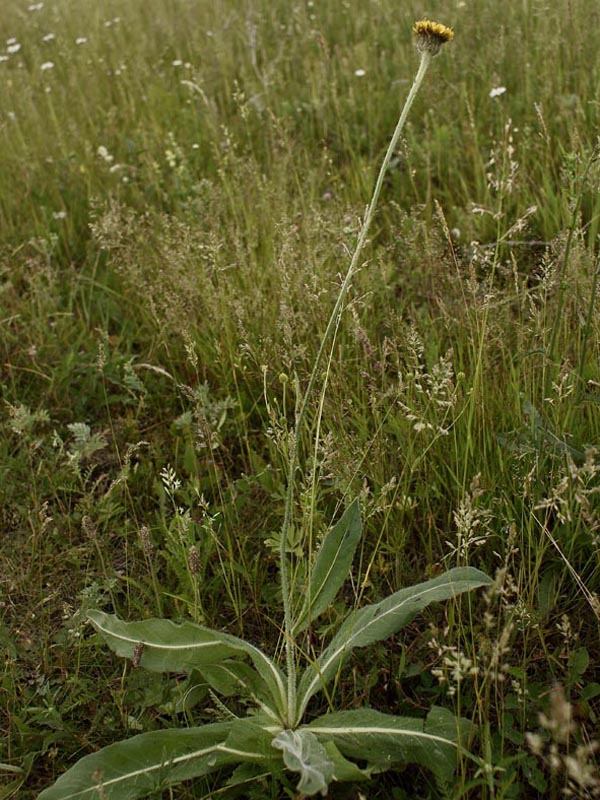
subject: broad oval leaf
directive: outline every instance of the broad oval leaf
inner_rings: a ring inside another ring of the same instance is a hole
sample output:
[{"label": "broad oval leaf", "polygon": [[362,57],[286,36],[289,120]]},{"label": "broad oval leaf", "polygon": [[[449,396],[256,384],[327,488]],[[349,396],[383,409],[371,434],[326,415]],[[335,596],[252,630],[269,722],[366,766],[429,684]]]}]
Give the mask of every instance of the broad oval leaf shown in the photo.
[{"label": "broad oval leaf", "polygon": [[357,497],[350,505],[339,520],[326,534],[316,557],[304,603],[293,628],[296,633],[302,630],[313,620],[328,608],[348,575],[357,545],[360,539],[362,531],[359,501]]},{"label": "broad oval leaf", "polygon": [[204,775],[229,764],[248,761],[268,764],[272,757],[270,746],[273,734],[247,720],[237,720],[229,722],[211,724],[198,728],[165,730],[142,734],[125,741],[113,744],[82,759],[39,795],[38,800],[135,800],[179,782]]},{"label": "broad oval leaf", "polygon": [[432,602],[450,599],[479,587],[491,584],[491,579],[479,570],[469,567],[453,569],[434,579],[400,590],[378,603],[356,610],[348,616],[331,642],[318,659],[307,668],[300,682],[298,696],[298,721],[302,718],[311,697],[328,683],[354,648],[362,647],[387,638],[399,630]]},{"label": "broad oval leaf", "polygon": [[177,623],[162,619],[153,619],[131,622],[124,622],[114,615],[110,615],[98,610],[93,610],[88,615],[94,626],[114,652],[121,656],[129,658],[137,657],[140,665],[148,670],[166,672],[189,672],[195,668],[222,663],[225,659],[249,656],[253,662],[258,674],[254,687],[263,686],[260,694],[263,700],[269,699],[277,712],[281,715],[285,714],[286,702],[285,679],[280,669],[260,650],[251,644],[235,636],[217,631],[191,622]]},{"label": "broad oval leaf", "polygon": [[444,780],[450,780],[455,768],[461,740],[466,737],[470,724],[467,720],[458,719],[445,708],[433,708],[426,719],[405,718],[389,715],[370,709],[364,709],[328,714],[310,723],[306,728],[318,736],[320,740],[333,743],[344,756],[367,761],[370,767],[379,771],[397,766],[402,763],[417,763],[429,769]]}]

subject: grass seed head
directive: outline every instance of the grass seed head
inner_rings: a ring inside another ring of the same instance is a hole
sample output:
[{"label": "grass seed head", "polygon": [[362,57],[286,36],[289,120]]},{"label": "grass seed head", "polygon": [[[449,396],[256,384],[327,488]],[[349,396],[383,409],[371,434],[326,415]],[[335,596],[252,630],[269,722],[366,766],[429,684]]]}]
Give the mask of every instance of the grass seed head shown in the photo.
[{"label": "grass seed head", "polygon": [[201,570],[201,560],[199,552],[196,546],[192,545],[189,549],[188,553],[189,563],[190,572],[196,576],[200,574]]},{"label": "grass seed head", "polygon": [[417,49],[420,53],[428,53],[433,56],[438,54],[443,44],[450,41],[454,38],[454,31],[450,28],[440,23],[429,20],[418,20],[413,27],[413,32],[415,35],[415,42]]},{"label": "grass seed head", "polygon": [[149,528],[145,525],[140,528],[139,533],[139,537],[143,553],[148,558],[152,558],[154,551],[154,543],[153,543]]}]

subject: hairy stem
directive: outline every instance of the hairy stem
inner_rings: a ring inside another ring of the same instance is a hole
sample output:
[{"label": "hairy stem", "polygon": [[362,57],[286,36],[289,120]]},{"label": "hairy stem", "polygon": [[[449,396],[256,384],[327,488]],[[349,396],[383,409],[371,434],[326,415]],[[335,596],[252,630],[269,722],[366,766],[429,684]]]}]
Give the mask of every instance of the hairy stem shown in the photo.
[{"label": "hairy stem", "polygon": [[[432,59],[431,53],[425,51],[420,53],[419,67],[383,160],[372,195],[358,237],[355,249],[319,347],[310,376],[296,415],[294,432],[289,465],[284,519],[281,532],[280,549],[280,576],[283,598],[285,647],[288,684],[288,724],[294,724],[296,715],[296,669],[287,550],[287,545],[292,519],[295,485],[295,477],[298,466],[299,439],[305,419],[309,401],[312,395],[323,356],[326,348],[334,346],[341,318],[342,308],[352,280],[358,269],[360,259],[374,215],[383,184],[384,178],[413,102]],[[327,382],[325,378],[321,391],[325,394]]]}]

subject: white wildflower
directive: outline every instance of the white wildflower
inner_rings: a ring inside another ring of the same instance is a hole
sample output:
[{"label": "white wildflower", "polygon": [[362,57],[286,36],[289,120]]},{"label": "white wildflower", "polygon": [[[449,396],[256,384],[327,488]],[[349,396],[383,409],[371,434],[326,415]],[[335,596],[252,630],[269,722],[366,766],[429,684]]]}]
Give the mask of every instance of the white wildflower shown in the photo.
[{"label": "white wildflower", "polygon": [[107,163],[112,163],[114,160],[114,156],[110,154],[108,150],[105,146],[102,145],[97,148],[97,155]]}]

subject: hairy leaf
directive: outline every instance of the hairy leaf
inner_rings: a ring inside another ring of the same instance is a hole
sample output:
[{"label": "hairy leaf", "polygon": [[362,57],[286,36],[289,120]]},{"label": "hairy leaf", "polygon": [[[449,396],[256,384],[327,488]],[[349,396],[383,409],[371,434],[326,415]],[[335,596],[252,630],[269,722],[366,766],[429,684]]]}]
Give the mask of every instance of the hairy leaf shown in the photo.
[{"label": "hairy leaf", "polygon": [[323,742],[324,749],[332,762],[334,770],[333,775],[333,780],[339,782],[360,782],[370,780],[372,771],[370,768],[362,769],[351,761],[344,757],[332,740]]},{"label": "hairy leaf", "polygon": [[130,658],[137,656],[140,665],[148,670],[166,672],[189,672],[193,669],[222,663],[224,659],[250,657],[258,673],[255,689],[260,685],[262,699],[269,698],[277,711],[283,713],[286,701],[285,679],[278,667],[260,650],[242,639],[191,622],[177,623],[161,619],[151,619],[126,623],[115,616],[96,610],[87,614],[97,630],[118,655]]},{"label": "hairy leaf", "polygon": [[201,776],[226,765],[247,761],[268,764],[272,758],[270,746],[272,734],[248,720],[236,720],[231,722],[217,723],[198,728],[165,730],[142,734],[125,741],[116,743],[83,758],[57,780],[55,784],[42,792],[37,800],[134,800],[181,781]]},{"label": "hairy leaf", "polygon": [[198,671],[216,692],[226,697],[230,697],[235,695],[243,697],[260,697],[263,689],[263,682],[255,670],[245,662],[228,659],[219,664],[199,666]]},{"label": "hairy leaf", "polygon": [[352,612],[342,625],[330,644],[313,665],[308,667],[300,681],[299,692],[299,718],[303,715],[309,700],[318,690],[325,686],[340,667],[352,650],[388,638],[409,622],[422,610],[432,602],[450,599],[462,593],[491,583],[491,579],[475,568],[465,567],[451,570],[431,580],[400,590],[378,603],[370,605]]},{"label": "hairy leaf", "polygon": [[300,631],[327,609],[348,575],[354,554],[361,535],[361,522],[359,502],[357,498],[345,511],[341,518],[327,533],[316,556],[305,601],[294,626],[295,633]]},{"label": "hairy leaf", "polygon": [[301,794],[311,796],[320,792],[324,797],[334,774],[334,764],[327,752],[316,736],[306,729],[292,730],[287,729],[280,732],[272,741],[272,746],[283,751],[283,761],[289,770],[300,773],[300,779],[297,789]]},{"label": "hairy leaf", "polygon": [[392,716],[370,709],[364,709],[328,714],[310,723],[307,728],[323,740],[333,742],[344,756],[368,761],[369,766],[378,770],[388,769],[403,763],[417,763],[429,769],[442,779],[449,780],[455,768],[460,740],[465,737],[469,724],[466,720],[459,720],[447,709],[433,708],[425,720]]}]

